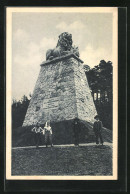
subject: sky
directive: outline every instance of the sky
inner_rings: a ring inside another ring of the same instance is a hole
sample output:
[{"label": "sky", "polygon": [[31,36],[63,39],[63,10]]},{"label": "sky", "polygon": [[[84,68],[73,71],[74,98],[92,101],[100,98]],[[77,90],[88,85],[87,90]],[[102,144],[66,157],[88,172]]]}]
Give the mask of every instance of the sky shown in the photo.
[{"label": "sky", "polygon": [[112,55],[112,13],[42,13],[44,12],[36,13],[26,13],[28,12],[20,13],[17,12],[12,14],[12,98],[18,100],[22,99],[23,94],[27,96],[31,93],[32,94],[40,69],[40,64],[47,59],[45,56],[47,50],[56,46],[58,40],[58,36],[63,32],[68,32],[72,34],[73,45],[79,46],[80,57],[82,61],[83,60],[85,64],[89,65],[91,68],[99,64],[100,60],[104,59],[106,61],[112,61],[113,56]]}]

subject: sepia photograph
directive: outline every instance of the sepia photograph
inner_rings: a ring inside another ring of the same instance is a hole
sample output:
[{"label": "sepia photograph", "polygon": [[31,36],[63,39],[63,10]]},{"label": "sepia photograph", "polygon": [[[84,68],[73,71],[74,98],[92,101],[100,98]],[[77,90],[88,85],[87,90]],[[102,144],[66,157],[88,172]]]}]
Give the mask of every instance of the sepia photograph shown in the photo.
[{"label": "sepia photograph", "polygon": [[107,7],[64,7],[66,8],[58,7],[38,7],[6,7],[6,109],[6,180],[25,180],[118,180],[118,165],[117,161],[118,155],[118,105],[118,27],[118,9]]}]

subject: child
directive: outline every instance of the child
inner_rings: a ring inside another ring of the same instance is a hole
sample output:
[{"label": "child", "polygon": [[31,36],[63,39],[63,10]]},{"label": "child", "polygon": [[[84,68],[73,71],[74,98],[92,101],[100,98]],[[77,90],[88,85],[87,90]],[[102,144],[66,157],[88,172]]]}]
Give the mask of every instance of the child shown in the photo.
[{"label": "child", "polygon": [[30,131],[35,132],[35,138],[36,144],[36,148],[38,148],[40,141],[41,138],[40,133],[41,133],[43,129],[41,128],[39,123],[37,122],[35,127]]},{"label": "child", "polygon": [[46,148],[48,145],[48,141],[51,145],[51,147],[53,147],[52,140],[52,129],[50,125],[50,121],[47,121],[44,128],[45,140]]}]

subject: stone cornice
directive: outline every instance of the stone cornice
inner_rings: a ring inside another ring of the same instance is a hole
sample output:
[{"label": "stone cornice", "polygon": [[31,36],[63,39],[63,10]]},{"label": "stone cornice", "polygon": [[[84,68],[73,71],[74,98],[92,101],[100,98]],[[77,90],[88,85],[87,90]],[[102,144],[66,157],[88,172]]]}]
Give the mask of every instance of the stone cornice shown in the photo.
[{"label": "stone cornice", "polygon": [[83,61],[74,54],[72,53],[70,54],[69,54],[59,57],[57,57],[51,60],[43,61],[41,65],[41,66],[48,65],[53,63],[58,62],[65,59],[72,58],[70,57],[74,58],[81,63],[83,63]]}]

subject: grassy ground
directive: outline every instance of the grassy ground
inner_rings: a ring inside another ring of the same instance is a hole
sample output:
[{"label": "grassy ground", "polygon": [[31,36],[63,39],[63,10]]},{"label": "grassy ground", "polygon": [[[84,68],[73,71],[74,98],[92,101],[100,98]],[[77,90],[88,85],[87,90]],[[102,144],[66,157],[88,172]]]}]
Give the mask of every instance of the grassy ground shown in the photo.
[{"label": "grassy ground", "polygon": [[97,146],[65,147],[41,148],[35,149],[37,148],[31,149],[22,149],[12,150],[12,175],[112,175],[112,148],[106,145],[102,146]]}]

